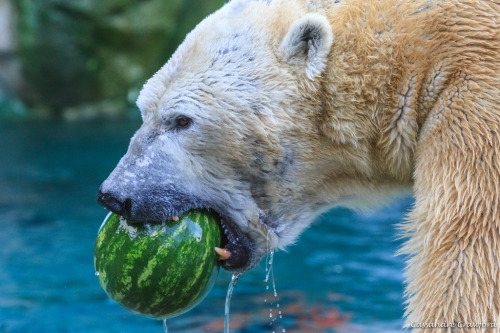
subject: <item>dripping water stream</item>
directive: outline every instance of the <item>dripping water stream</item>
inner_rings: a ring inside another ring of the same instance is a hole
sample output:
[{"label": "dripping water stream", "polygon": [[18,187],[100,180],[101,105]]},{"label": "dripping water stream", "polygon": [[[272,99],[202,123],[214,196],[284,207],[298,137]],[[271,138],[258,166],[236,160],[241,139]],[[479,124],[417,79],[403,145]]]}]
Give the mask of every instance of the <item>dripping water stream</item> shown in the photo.
[{"label": "dripping water stream", "polygon": [[167,320],[165,317],[163,320],[163,327],[164,333],[168,333]]},{"label": "dripping water stream", "polygon": [[[269,280],[269,276],[271,278],[273,289],[274,296],[277,297],[277,293],[275,283],[273,269],[274,254],[274,250],[270,250],[268,253],[268,257],[266,261],[266,277],[264,281],[267,284]],[[266,290],[268,290],[270,285],[266,285]]]},{"label": "dripping water stream", "polygon": [[[278,326],[280,321],[282,318],[282,312],[280,308],[279,299],[276,287],[273,268],[274,258],[274,249],[270,249],[270,239],[268,233],[267,241],[267,245],[266,266],[266,276],[264,281],[266,285],[266,291],[269,291],[269,278],[271,278],[272,288],[274,299],[270,301],[269,316],[270,320],[269,325],[274,328],[276,320],[278,320]],[[273,305],[276,304],[276,308],[273,314]],[[282,328],[281,332],[286,332],[286,328]],[[264,299],[265,303],[267,303],[268,299]],[[271,333],[275,333],[274,329]]]},{"label": "dripping water stream", "polygon": [[234,288],[239,278],[240,274],[233,274],[231,281],[229,285],[225,303],[225,312],[224,329],[224,333],[229,333],[229,319],[230,303],[232,296]]}]

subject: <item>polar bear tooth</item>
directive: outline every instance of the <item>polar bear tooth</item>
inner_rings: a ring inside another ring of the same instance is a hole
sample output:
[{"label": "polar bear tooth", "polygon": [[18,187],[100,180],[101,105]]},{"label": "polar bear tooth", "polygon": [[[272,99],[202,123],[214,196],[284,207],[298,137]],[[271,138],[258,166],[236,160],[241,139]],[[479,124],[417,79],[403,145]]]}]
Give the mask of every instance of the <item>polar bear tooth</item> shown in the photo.
[{"label": "polar bear tooth", "polygon": [[220,247],[216,247],[214,248],[216,253],[219,254],[221,260],[227,260],[231,257],[231,253],[228,250],[219,248]]}]

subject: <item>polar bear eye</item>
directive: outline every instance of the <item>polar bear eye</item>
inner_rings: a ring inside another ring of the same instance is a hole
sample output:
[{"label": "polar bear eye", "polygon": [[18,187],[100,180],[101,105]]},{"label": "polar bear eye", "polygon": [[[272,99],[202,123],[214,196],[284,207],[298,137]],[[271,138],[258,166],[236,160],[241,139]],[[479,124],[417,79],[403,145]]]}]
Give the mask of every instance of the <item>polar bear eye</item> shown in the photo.
[{"label": "polar bear eye", "polygon": [[188,128],[191,124],[192,123],[192,119],[188,117],[184,116],[178,116],[175,120],[175,125],[176,129],[184,129]]}]

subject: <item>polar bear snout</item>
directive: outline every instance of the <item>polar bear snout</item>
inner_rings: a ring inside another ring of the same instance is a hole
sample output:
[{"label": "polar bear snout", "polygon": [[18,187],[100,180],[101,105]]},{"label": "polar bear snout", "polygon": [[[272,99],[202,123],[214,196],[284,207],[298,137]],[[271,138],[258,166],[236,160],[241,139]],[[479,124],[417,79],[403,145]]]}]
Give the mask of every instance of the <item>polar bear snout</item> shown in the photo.
[{"label": "polar bear snout", "polygon": [[121,216],[134,223],[151,223],[169,220],[174,220],[179,216],[192,209],[207,209],[216,215],[221,228],[224,234],[220,247],[230,255],[221,261],[221,266],[227,270],[236,273],[242,273],[256,265],[261,256],[254,242],[249,235],[245,234],[230,216],[225,215],[206,202],[189,194],[183,193],[173,186],[140,188],[140,190],[120,187],[113,183],[114,177],[104,182],[99,191],[97,201],[110,211]]},{"label": "polar bear snout", "polygon": [[190,209],[203,208],[207,207],[205,201],[184,192],[170,184],[165,184],[161,186],[128,186],[116,183],[114,174],[100,186],[97,201],[106,208],[112,212],[122,216],[128,220],[138,223],[150,223],[168,220],[181,215]]}]

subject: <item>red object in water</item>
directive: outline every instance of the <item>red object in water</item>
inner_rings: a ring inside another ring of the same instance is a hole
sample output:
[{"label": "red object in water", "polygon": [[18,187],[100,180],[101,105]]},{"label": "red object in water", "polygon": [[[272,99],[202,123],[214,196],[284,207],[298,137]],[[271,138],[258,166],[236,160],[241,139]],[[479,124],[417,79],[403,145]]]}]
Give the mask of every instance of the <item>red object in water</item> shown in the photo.
[{"label": "red object in water", "polygon": [[345,323],[349,320],[349,316],[340,314],[337,309],[329,309],[325,311],[321,311],[321,307],[313,307],[311,310],[311,317],[312,321],[316,326],[324,328],[330,327],[334,327],[339,326]]}]

